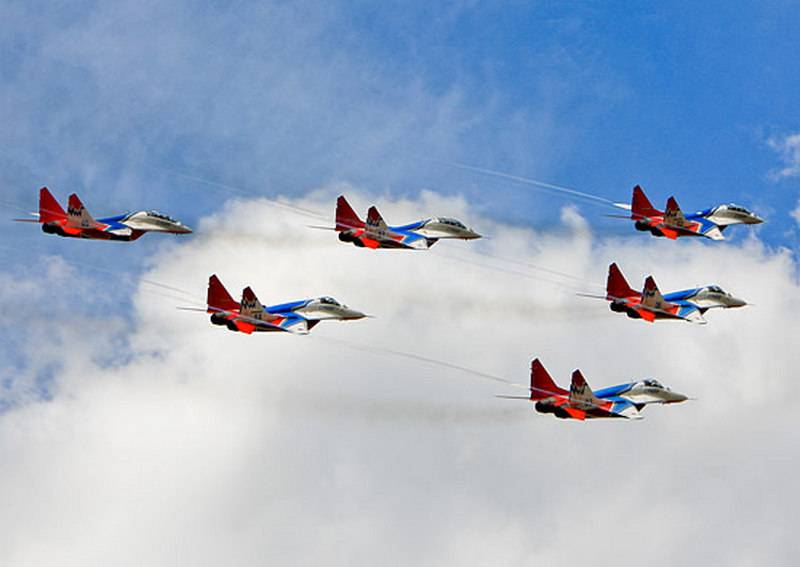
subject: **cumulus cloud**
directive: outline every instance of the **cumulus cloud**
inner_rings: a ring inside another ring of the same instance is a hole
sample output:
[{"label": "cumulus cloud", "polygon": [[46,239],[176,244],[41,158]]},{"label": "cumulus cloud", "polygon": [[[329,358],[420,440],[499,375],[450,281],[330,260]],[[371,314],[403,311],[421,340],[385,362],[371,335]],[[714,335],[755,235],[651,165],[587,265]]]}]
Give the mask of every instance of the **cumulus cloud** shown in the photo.
[{"label": "cumulus cloud", "polygon": [[773,136],[767,140],[767,144],[778,154],[783,166],[770,172],[770,177],[776,180],[793,177],[800,175],[800,133],[783,136]]},{"label": "cumulus cloud", "polygon": [[[790,399],[799,358],[796,266],[787,250],[771,250],[755,239],[719,245],[650,239],[634,233],[624,238],[596,237],[577,210],[564,210],[560,231],[541,232],[490,221],[462,200],[426,193],[416,200],[380,199],[382,212],[389,221],[406,222],[428,213],[459,216],[492,238],[482,242],[443,242],[427,253],[361,250],[337,242],[330,232],[306,230],[305,219],[282,212],[262,200],[238,200],[201,222],[197,238],[162,248],[145,277],[186,290],[202,301],[208,275],[215,271],[234,293],[250,284],[264,304],[327,293],[378,318],[317,326],[311,336],[244,336],[210,325],[204,315],[175,310],[176,301],[139,286],[126,339],[131,354],[123,360],[97,362],[104,344],[90,341],[50,346],[50,355],[59,360],[58,393],[51,401],[25,404],[0,415],[2,565],[369,564],[388,561],[401,565],[577,564],[612,555],[622,564],[638,564],[644,555],[655,565],[719,562],[734,565],[788,563],[800,551],[790,528],[798,501],[793,485],[798,455],[792,433],[797,416]],[[494,394],[516,392],[464,372],[339,346],[338,339],[422,355],[524,382],[531,358],[539,355],[561,384],[579,366],[594,387],[653,376],[699,400],[672,407],[647,409],[644,422],[564,422],[536,415],[527,403],[495,399]],[[743,309],[709,313],[706,327],[668,322],[651,325],[611,313],[604,303],[573,296],[576,286],[602,284],[609,261],[618,261],[634,285],[652,272],[664,290],[716,282],[757,305]],[[570,282],[517,264],[501,270],[500,256],[570,272]],[[295,202],[298,206],[328,210],[329,188]],[[378,196],[352,191],[351,200],[362,210]]]}]

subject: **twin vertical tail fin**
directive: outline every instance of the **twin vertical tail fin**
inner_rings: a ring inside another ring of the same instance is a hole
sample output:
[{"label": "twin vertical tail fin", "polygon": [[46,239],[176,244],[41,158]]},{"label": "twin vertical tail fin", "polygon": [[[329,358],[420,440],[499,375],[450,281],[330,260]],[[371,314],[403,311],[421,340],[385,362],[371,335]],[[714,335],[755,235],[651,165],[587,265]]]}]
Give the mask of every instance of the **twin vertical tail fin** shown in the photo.
[{"label": "twin vertical tail fin", "polygon": [[208,284],[207,299],[208,312],[211,313],[222,311],[234,311],[240,309],[240,304],[233,299],[216,275],[210,276]]},{"label": "twin vertical tail fin", "polygon": [[263,306],[257,298],[252,289],[248,286],[243,290],[240,310],[240,314],[245,317],[248,317],[256,319],[261,319],[265,313]]},{"label": "twin vertical tail fin", "polygon": [[575,370],[572,375],[569,397],[570,404],[578,407],[585,406],[597,407],[602,401],[597,398],[583,376],[580,370]]},{"label": "twin vertical tail fin", "polygon": [[612,263],[609,267],[606,290],[607,294],[606,300],[615,300],[627,297],[635,296],[639,295],[637,291],[633,290],[629,285],[616,263]]},{"label": "twin vertical tail fin", "polygon": [[553,380],[538,358],[532,361],[531,369],[530,400],[537,400],[560,395],[568,395],[567,391],[555,384]]},{"label": "twin vertical tail fin", "polygon": [[663,212],[656,209],[645,195],[641,187],[638,185],[633,188],[631,211],[632,209],[632,217],[636,220],[640,220],[644,218],[663,216]]},{"label": "twin vertical tail fin", "polygon": [[346,200],[344,196],[339,196],[337,200],[336,213],[336,231],[344,231],[364,228],[365,224],[358,216]]},{"label": "twin vertical tail fin", "polygon": [[86,229],[95,227],[97,223],[88,212],[76,194],[72,193],[70,196],[68,201],[67,218],[67,226]]},{"label": "twin vertical tail fin", "polygon": [[375,206],[371,206],[368,212],[366,224],[367,232],[376,235],[384,236],[388,231],[388,227],[383,218]]},{"label": "twin vertical tail fin", "polygon": [[667,205],[664,216],[664,220],[665,224],[672,227],[681,228],[686,227],[686,219],[677,202],[674,197],[670,197],[667,202]]},{"label": "twin vertical tail fin", "polygon": [[63,221],[67,219],[67,215],[66,213],[46,187],[42,187],[40,190],[39,201],[39,220],[43,223]]},{"label": "twin vertical tail fin", "polygon": [[[652,276],[648,276],[645,281],[642,296],[642,304],[644,307],[653,311],[665,311],[675,306],[674,304],[667,302],[662,295],[655,282]],[[649,319],[643,315],[644,318]]]}]

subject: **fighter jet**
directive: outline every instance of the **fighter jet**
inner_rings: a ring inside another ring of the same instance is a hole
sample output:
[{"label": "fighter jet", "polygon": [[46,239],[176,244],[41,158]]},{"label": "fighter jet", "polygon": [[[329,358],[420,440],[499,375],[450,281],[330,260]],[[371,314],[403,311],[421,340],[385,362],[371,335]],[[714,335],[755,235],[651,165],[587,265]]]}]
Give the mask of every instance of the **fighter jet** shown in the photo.
[{"label": "fighter jet", "polygon": [[532,361],[531,370],[530,396],[499,396],[504,398],[527,399],[534,402],[536,411],[543,414],[552,413],[558,418],[582,420],[600,418],[613,418],[642,419],[641,411],[647,404],[669,404],[687,401],[687,396],[672,391],[654,379],[647,379],[613,386],[594,392],[587,383],[580,370],[574,370],[569,392],[557,386],[538,358]]},{"label": "fighter jet", "polygon": [[95,220],[86,209],[76,194],[69,195],[67,212],[65,212],[47,188],[40,188],[39,206],[38,219],[13,219],[19,222],[33,222],[41,224],[43,232],[68,237],[103,240],[130,241],[136,240],[147,232],[157,232],[177,234],[187,234],[193,232],[190,228],[170,217],[155,211],[141,211]]},{"label": "fighter jet", "polygon": [[612,263],[609,267],[605,299],[610,301],[610,309],[615,312],[624,312],[631,318],[652,322],[658,319],[679,319],[699,324],[707,324],[703,316],[707,310],[714,308],[733,308],[748,305],[745,301],[735,297],[716,285],[712,285],[669,293],[662,296],[652,276],[646,278],[642,292],[635,291],[630,287],[616,263]]},{"label": "fighter jet", "polygon": [[468,228],[459,220],[446,217],[435,217],[401,226],[388,226],[376,208],[372,206],[368,211],[366,223],[359,218],[343,195],[337,198],[336,217],[336,229],[340,242],[352,242],[355,246],[374,249],[381,248],[408,249],[428,249],[441,239],[457,239],[470,240],[480,238],[481,235]]},{"label": "fighter jet", "polygon": [[322,320],[354,320],[366,317],[364,313],[351,309],[330,297],[322,297],[297,301],[265,307],[261,304],[250,287],[243,289],[241,301],[236,303],[215,274],[209,277],[207,296],[207,307],[206,312],[211,314],[210,321],[215,325],[225,326],[232,331],[245,333],[282,331],[297,334],[306,334]]},{"label": "fighter jet", "polygon": [[704,237],[714,240],[725,240],[723,232],[728,226],[736,224],[763,224],[763,219],[743,207],[733,204],[725,204],[687,215],[683,213],[674,197],[668,199],[665,212],[654,208],[638,184],[633,190],[631,205],[618,203],[614,206],[631,211],[630,217],[624,217],[635,221],[635,228],[640,231],[648,231],[655,236],[673,239],[684,236],[695,236]]}]

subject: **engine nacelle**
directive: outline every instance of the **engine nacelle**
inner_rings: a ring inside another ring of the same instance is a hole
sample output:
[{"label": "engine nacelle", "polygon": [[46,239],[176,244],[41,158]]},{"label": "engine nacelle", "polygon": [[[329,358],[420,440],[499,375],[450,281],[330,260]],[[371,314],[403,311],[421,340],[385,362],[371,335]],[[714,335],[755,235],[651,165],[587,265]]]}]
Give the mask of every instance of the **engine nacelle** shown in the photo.
[{"label": "engine nacelle", "polygon": [[227,326],[229,321],[225,316],[219,313],[215,313],[211,315],[210,320],[212,324],[220,326]]},{"label": "engine nacelle", "polygon": [[611,302],[609,305],[610,310],[618,313],[625,312],[627,309],[624,305],[616,302]]},{"label": "engine nacelle", "polygon": [[647,231],[651,231],[651,226],[646,223],[642,221],[637,221],[636,220],[635,225],[636,230],[645,232]]},{"label": "engine nacelle", "polygon": [[634,319],[641,319],[641,316],[637,311],[630,309],[626,311],[626,314],[629,318]]},{"label": "engine nacelle", "polygon": [[556,413],[556,406],[552,405],[551,403],[547,403],[542,401],[537,401],[534,406],[537,412],[545,414],[550,413]]},{"label": "engine nacelle", "polygon": [[353,243],[356,247],[365,247],[362,241],[354,236],[348,232],[339,232],[338,237],[341,242],[349,243]]},{"label": "engine nacelle", "polygon": [[560,407],[554,409],[553,413],[554,413],[555,417],[562,419],[568,419],[572,417],[567,411]]},{"label": "engine nacelle", "polygon": [[56,234],[60,236],[66,236],[66,234],[60,226],[56,224],[50,223],[42,223],[42,232],[49,234]]}]

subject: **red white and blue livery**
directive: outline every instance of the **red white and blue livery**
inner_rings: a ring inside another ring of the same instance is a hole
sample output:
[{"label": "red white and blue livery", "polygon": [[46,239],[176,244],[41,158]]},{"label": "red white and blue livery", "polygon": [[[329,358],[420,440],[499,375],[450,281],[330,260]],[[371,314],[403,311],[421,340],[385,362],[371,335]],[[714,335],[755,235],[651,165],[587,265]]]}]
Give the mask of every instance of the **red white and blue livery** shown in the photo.
[{"label": "red white and blue livery", "polygon": [[531,364],[530,397],[514,396],[499,396],[506,398],[527,399],[534,403],[537,412],[545,414],[553,414],[556,418],[581,420],[603,418],[643,419],[641,412],[648,404],[667,404],[678,403],[688,400],[687,396],[673,391],[653,379],[648,379],[621,384],[593,391],[586,381],[580,370],[575,370],[572,374],[570,389],[566,390],[557,385],[537,357]]},{"label": "red white and blue livery", "polygon": [[682,320],[702,325],[707,322],[703,316],[710,308],[734,308],[748,305],[745,301],[732,295],[716,285],[711,285],[668,293],[662,296],[652,276],[645,278],[644,289],[640,292],[631,288],[616,263],[609,265],[605,299],[609,301],[611,311],[625,313],[631,318],[653,322],[658,319],[667,319]]},{"label": "red white and blue livery", "polygon": [[388,226],[375,206],[369,207],[366,222],[360,219],[344,197],[340,196],[337,200],[335,229],[340,241],[353,243],[357,247],[375,249],[382,248],[405,249],[428,249],[441,239],[454,239],[471,240],[481,238],[481,235],[469,228],[457,219],[446,217],[435,217],[400,226]]},{"label": "red white and blue livery", "polygon": [[213,324],[226,327],[231,331],[249,334],[256,332],[288,332],[296,334],[306,334],[322,320],[355,320],[367,317],[364,313],[351,309],[329,296],[302,300],[264,307],[259,301],[251,288],[247,287],[242,291],[241,301],[235,301],[216,275],[211,275],[208,282],[207,303],[207,313],[211,314],[210,320]]},{"label": "red white and blue livery", "polygon": [[674,240],[686,236],[705,237],[716,241],[725,240],[723,232],[728,226],[739,224],[759,224],[764,222],[762,218],[745,208],[734,204],[725,204],[689,214],[683,214],[675,198],[671,196],[667,201],[665,210],[661,211],[655,208],[645,195],[641,187],[637,185],[633,190],[631,205],[617,203],[616,206],[631,211],[630,219],[635,221],[635,228],[640,231],[649,232],[655,236]]},{"label": "red white and blue livery", "polygon": [[67,237],[100,240],[131,241],[136,240],[148,232],[156,232],[176,234],[190,234],[192,230],[179,221],[156,211],[140,211],[104,218],[94,219],[87,210],[76,194],[71,194],[68,199],[67,212],[62,208],[47,188],[43,186],[40,190],[39,203],[39,212],[33,214],[39,219],[14,219],[20,222],[29,222],[40,223],[45,233]]}]

